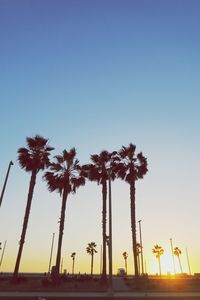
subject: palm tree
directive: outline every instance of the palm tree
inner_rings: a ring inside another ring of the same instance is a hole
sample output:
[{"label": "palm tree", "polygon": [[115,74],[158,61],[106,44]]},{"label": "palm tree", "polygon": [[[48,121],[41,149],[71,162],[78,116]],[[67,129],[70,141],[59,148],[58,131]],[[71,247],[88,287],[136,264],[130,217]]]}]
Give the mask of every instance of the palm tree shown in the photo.
[{"label": "palm tree", "polygon": [[97,250],[95,249],[97,245],[96,244],[95,242],[90,242],[92,243],[88,243],[88,245],[86,249],[87,252],[90,256],[91,254],[91,277],[93,274],[93,268],[94,254],[97,253]]},{"label": "palm tree", "polygon": [[123,252],[122,254],[125,262],[125,266],[126,274],[127,276],[127,263],[128,253],[127,252]]},{"label": "palm tree", "polygon": [[182,252],[178,247],[175,247],[174,249],[174,253],[173,251],[174,255],[176,255],[177,256],[179,263],[181,273],[183,273],[182,266],[180,258],[180,256]]},{"label": "palm tree", "polygon": [[137,245],[136,232],[136,219],[135,196],[135,184],[136,180],[143,178],[143,177],[147,172],[148,171],[147,166],[147,160],[140,151],[137,155],[135,154],[136,146],[131,143],[128,147],[122,146],[121,150],[119,151],[119,155],[121,159],[120,163],[118,165],[118,175],[121,179],[126,181],[130,186],[130,199],[131,219],[132,241],[133,247],[134,265],[135,273],[135,277],[138,278],[138,273],[137,254],[136,243]]},{"label": "palm tree", "polygon": [[141,249],[141,245],[142,244],[138,243],[136,245],[137,256],[138,266],[138,273],[140,276],[140,259]]},{"label": "palm tree", "polygon": [[106,241],[107,237],[106,232],[106,213],[107,207],[106,203],[107,197],[107,182],[109,179],[114,180],[116,176],[116,167],[118,159],[115,151],[111,153],[105,150],[103,150],[99,155],[95,154],[90,156],[92,157],[91,158],[92,164],[88,164],[83,166],[82,169],[82,173],[80,173],[91,181],[96,181],[97,183],[102,185],[102,207],[103,205],[102,212],[102,229],[103,251],[103,261],[102,276],[102,280],[104,283],[107,279],[106,270]]},{"label": "palm tree", "polygon": [[31,172],[31,177],[30,181],[26,207],[25,212],[23,225],[20,242],[19,243],[19,248],[15,266],[13,276],[14,280],[16,277],[17,279],[23,247],[25,241],[25,237],[28,224],[29,217],[34,189],[36,183],[36,179],[37,175],[40,170],[44,170],[49,164],[49,158],[50,152],[54,149],[48,145],[48,140],[43,137],[37,134],[34,138],[28,137],[26,139],[27,148],[20,148],[18,151],[18,160],[21,168],[27,172]]},{"label": "palm tree", "polygon": [[162,246],[159,246],[157,243],[152,250],[156,257],[158,259],[159,269],[160,277],[161,275],[161,264],[160,259],[161,255],[165,254],[164,253],[164,248],[163,250]]},{"label": "palm tree", "polygon": [[59,277],[60,267],[61,254],[62,242],[64,228],[65,216],[66,204],[69,193],[75,193],[78,187],[85,184],[85,178],[82,176],[80,176],[81,166],[80,168],[79,162],[76,158],[76,152],[75,148],[71,148],[69,152],[67,150],[63,150],[62,155],[55,156],[55,162],[50,164],[49,168],[50,170],[45,173],[44,178],[47,182],[48,188],[50,192],[56,191],[59,192],[62,198],[62,202],[60,219],[59,234],[56,261],[55,272],[54,276],[57,281]]},{"label": "palm tree", "polygon": [[76,254],[74,251],[71,255],[72,261],[72,275],[74,275],[74,271],[75,259]]}]

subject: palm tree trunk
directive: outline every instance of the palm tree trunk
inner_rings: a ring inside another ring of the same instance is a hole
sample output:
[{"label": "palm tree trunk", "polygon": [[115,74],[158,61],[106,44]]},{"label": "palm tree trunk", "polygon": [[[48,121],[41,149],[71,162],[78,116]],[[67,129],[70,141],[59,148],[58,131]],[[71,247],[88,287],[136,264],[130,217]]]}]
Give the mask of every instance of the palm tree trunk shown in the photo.
[{"label": "palm tree trunk", "polygon": [[126,275],[127,277],[127,259],[125,259],[125,265]]},{"label": "palm tree trunk", "polygon": [[25,237],[28,223],[31,206],[32,199],[33,197],[33,193],[36,182],[36,177],[37,173],[36,171],[32,171],[31,179],[30,180],[28,196],[27,201],[25,212],[23,225],[20,242],[19,243],[19,248],[17,257],[14,271],[13,276],[13,278],[17,278],[19,270],[20,263],[23,247],[25,241]]},{"label": "palm tree trunk", "polygon": [[138,275],[140,275],[140,254],[138,254]]},{"label": "palm tree trunk", "polygon": [[103,202],[102,219],[102,226],[103,244],[103,260],[102,277],[102,281],[106,281],[107,277],[106,272],[106,208],[107,190],[107,183],[105,179],[102,183],[102,196]]},{"label": "palm tree trunk", "polygon": [[135,207],[135,182],[131,182],[130,187],[130,196],[131,204],[130,202],[131,214],[131,222],[132,238],[133,250],[134,262],[134,266],[136,280],[138,277],[138,269],[137,254],[136,243],[137,245],[136,236],[136,221],[135,212],[136,214]]},{"label": "palm tree trunk", "polygon": [[72,275],[74,275],[74,270],[75,258],[73,258],[72,269]]},{"label": "palm tree trunk", "polygon": [[55,274],[57,280],[59,275],[60,270],[61,252],[62,244],[63,232],[64,230],[65,214],[66,205],[68,193],[67,188],[65,188],[63,192],[62,203],[61,212],[60,221],[59,234],[58,243],[57,252],[56,263]]},{"label": "palm tree trunk", "polygon": [[160,277],[162,275],[161,268],[160,255],[158,258],[159,270]]},{"label": "palm tree trunk", "polygon": [[91,277],[93,274],[93,262],[94,254],[92,252],[91,257]]}]

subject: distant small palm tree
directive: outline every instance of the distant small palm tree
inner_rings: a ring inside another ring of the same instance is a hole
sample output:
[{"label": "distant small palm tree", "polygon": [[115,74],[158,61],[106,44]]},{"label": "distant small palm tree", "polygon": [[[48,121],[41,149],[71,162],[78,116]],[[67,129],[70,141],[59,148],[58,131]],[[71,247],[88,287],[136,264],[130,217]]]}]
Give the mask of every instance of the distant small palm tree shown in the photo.
[{"label": "distant small palm tree", "polygon": [[27,148],[20,148],[18,151],[18,160],[21,167],[23,169],[27,172],[31,172],[31,177],[30,181],[26,207],[25,212],[23,226],[21,236],[19,243],[19,248],[13,275],[13,279],[17,278],[19,269],[23,247],[25,241],[25,237],[30,213],[34,189],[36,183],[36,179],[37,175],[40,170],[44,170],[49,164],[49,158],[50,152],[54,149],[48,145],[48,140],[43,137],[37,134],[34,138],[28,137],[26,139]]},{"label": "distant small palm tree", "polygon": [[71,255],[72,261],[72,275],[74,275],[74,271],[75,259],[76,254],[74,251]]},{"label": "distant small palm tree", "polygon": [[152,250],[156,257],[158,259],[159,269],[160,276],[162,275],[161,272],[161,264],[160,259],[161,255],[165,254],[164,253],[164,250],[161,245],[160,247],[157,243]]},{"label": "distant small palm tree", "polygon": [[80,175],[81,168],[79,162],[76,158],[76,152],[75,147],[69,150],[71,151],[63,150],[62,155],[55,156],[55,162],[50,164],[49,168],[50,170],[45,173],[44,178],[47,182],[48,187],[51,192],[55,191],[59,192],[62,197],[62,201],[60,221],[58,242],[57,251],[55,271],[55,280],[58,280],[59,276],[60,268],[61,255],[62,241],[64,228],[65,216],[66,204],[68,196],[71,192],[74,194],[79,187],[85,184],[85,178]]},{"label": "distant small palm tree", "polygon": [[178,259],[181,273],[183,273],[182,266],[180,258],[181,253],[182,253],[180,249],[177,247],[175,247],[174,250],[174,255],[176,255]]},{"label": "distant small palm tree", "polygon": [[97,253],[97,250],[95,249],[97,245],[96,244],[95,242],[90,242],[92,243],[88,243],[88,245],[86,249],[87,252],[90,256],[91,254],[91,277],[93,274],[93,268],[94,254]]},{"label": "distant small palm tree", "polygon": [[142,244],[138,243],[136,245],[136,249],[138,264],[138,272],[140,275],[140,259],[141,249],[141,245]]},{"label": "distant small palm tree", "polygon": [[127,276],[127,263],[128,253],[126,251],[122,253],[125,263],[125,268],[126,274]]}]

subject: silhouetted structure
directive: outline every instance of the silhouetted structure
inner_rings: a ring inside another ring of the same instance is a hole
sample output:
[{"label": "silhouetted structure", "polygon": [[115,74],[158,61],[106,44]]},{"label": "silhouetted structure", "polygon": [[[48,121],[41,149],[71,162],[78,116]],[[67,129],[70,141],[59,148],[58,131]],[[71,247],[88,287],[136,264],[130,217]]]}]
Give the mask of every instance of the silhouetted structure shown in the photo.
[{"label": "silhouetted structure", "polygon": [[5,190],[7,183],[8,178],[11,166],[14,164],[12,163],[14,162],[10,161],[7,172],[4,183],[2,190],[2,192],[0,198],[0,206],[1,206]]},{"label": "silhouetted structure", "polygon": [[[109,152],[104,150],[98,156],[97,154],[91,155],[91,158],[92,164],[88,164],[83,166],[82,169],[82,175],[86,177],[91,181],[96,181],[97,183],[102,185],[102,207],[103,205],[102,214],[102,228],[103,250],[103,257],[102,276],[102,280],[104,283],[107,279],[106,270],[106,213],[107,207],[106,203],[107,197],[107,182],[109,179],[112,180],[116,177],[115,168],[114,169],[115,163],[115,158],[114,158],[117,153],[118,152],[114,152],[110,153]],[[111,234],[110,246],[109,250],[110,256],[110,266],[109,270],[111,273],[112,265],[112,236]],[[110,191],[110,195],[111,197],[111,193]],[[111,218],[110,221],[111,223]]]},{"label": "silhouetted structure", "polygon": [[54,275],[54,279],[58,280],[59,278],[61,255],[62,242],[64,229],[65,215],[66,205],[68,194],[76,192],[77,188],[85,184],[85,178],[82,176],[80,176],[81,167],[78,160],[76,158],[76,151],[74,147],[68,152],[67,150],[63,150],[62,155],[55,156],[55,161],[49,165],[49,171],[45,173],[44,177],[47,182],[48,188],[50,192],[56,191],[59,192],[62,198],[62,202],[60,220],[59,233],[57,251],[55,271]]},{"label": "silhouetted structure", "polygon": [[118,166],[118,175],[121,179],[126,181],[130,186],[131,218],[132,241],[133,245],[134,266],[136,279],[138,276],[138,271],[137,254],[136,243],[137,245],[136,234],[136,219],[135,196],[135,184],[136,180],[143,178],[143,177],[147,172],[148,171],[147,166],[147,160],[143,155],[141,152],[137,154],[135,153],[136,147],[136,146],[131,143],[128,147],[123,146],[119,153],[121,160]]},{"label": "silhouetted structure", "polygon": [[155,255],[158,260],[159,268],[159,272],[160,276],[162,275],[161,268],[161,264],[160,259],[161,255],[165,254],[164,253],[164,250],[161,245],[160,247],[157,243],[152,250]]},{"label": "silhouetted structure", "polygon": [[71,255],[72,261],[72,275],[74,275],[74,272],[75,260],[76,253],[74,251]]},{"label": "silhouetted structure", "polygon": [[127,276],[127,263],[128,253],[126,251],[122,253],[125,263],[125,268],[126,274]]},{"label": "silhouetted structure", "polygon": [[49,158],[50,152],[54,149],[48,145],[48,139],[43,138],[42,136],[37,135],[33,138],[27,137],[26,140],[27,148],[20,148],[18,151],[19,157],[18,155],[18,160],[21,167],[26,171],[31,173],[31,176],[27,201],[25,212],[23,225],[20,242],[19,243],[19,248],[13,275],[13,279],[17,278],[24,242],[25,242],[25,238],[29,217],[34,189],[36,182],[36,177],[39,171],[45,169],[49,164]]},{"label": "silhouetted structure", "polygon": [[177,247],[175,247],[174,250],[174,255],[177,256],[178,260],[181,273],[183,273],[182,266],[180,258],[181,253],[182,253],[180,249]]},{"label": "silhouetted structure", "polygon": [[90,242],[92,243],[88,243],[88,245],[86,249],[87,252],[90,256],[91,254],[91,277],[93,274],[93,268],[94,258],[94,254],[97,253],[97,250],[95,249],[97,245],[96,244],[95,242]]}]

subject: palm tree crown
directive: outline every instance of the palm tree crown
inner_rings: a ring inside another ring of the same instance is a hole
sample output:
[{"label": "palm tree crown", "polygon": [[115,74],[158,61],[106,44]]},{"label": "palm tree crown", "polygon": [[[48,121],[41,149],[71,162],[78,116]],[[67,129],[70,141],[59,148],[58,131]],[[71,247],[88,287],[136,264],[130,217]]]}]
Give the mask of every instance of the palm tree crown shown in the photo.
[{"label": "palm tree crown", "polygon": [[49,159],[50,151],[54,150],[54,148],[49,146],[48,144],[48,140],[43,137],[39,135],[34,136],[36,137],[27,137],[26,140],[27,148],[19,148],[18,151],[18,155],[19,153],[18,159],[20,166],[28,172],[36,171],[36,173],[40,170],[44,170],[49,164]]},{"label": "palm tree crown", "polygon": [[122,148],[119,152],[120,158],[121,156],[121,161],[118,165],[118,176],[122,179],[129,183],[129,184],[136,181],[137,180],[143,178],[143,177],[147,172],[148,171],[147,166],[147,159],[143,156],[142,152],[141,152],[136,155],[135,154],[136,147],[134,144],[130,143],[129,147],[122,146]]},{"label": "palm tree crown", "polygon": [[31,172],[31,177],[30,181],[26,207],[25,212],[23,225],[20,242],[19,243],[19,248],[18,252],[14,271],[13,276],[14,281],[18,275],[19,268],[23,247],[25,241],[25,237],[28,224],[29,217],[34,189],[36,182],[37,173],[41,170],[44,170],[49,164],[49,158],[50,152],[55,148],[48,146],[48,140],[43,137],[39,135],[34,136],[36,137],[27,137],[26,140],[27,148],[19,148],[18,153],[18,159],[20,166],[28,172]]},{"label": "palm tree crown", "polygon": [[164,254],[164,250],[161,245],[160,247],[157,243],[152,250],[153,254],[155,254],[156,258],[160,258],[160,256]]},{"label": "palm tree crown", "polygon": [[84,176],[80,176],[81,167],[80,167],[78,159],[75,159],[76,153],[76,152],[75,148],[73,148],[68,152],[67,150],[63,150],[63,151],[62,155],[59,155],[55,156],[56,163],[51,163],[49,166],[50,171],[46,172],[44,177],[47,182],[48,187],[50,191],[51,192],[56,191],[58,191],[61,195],[65,188],[66,189],[68,194],[72,192],[73,193],[75,193],[77,188],[85,184],[85,178]]},{"label": "palm tree crown", "polygon": [[94,255],[92,254],[97,253],[97,250],[95,249],[97,245],[96,244],[95,242],[90,242],[92,243],[88,243],[88,245],[86,249],[86,250],[89,255]]}]

